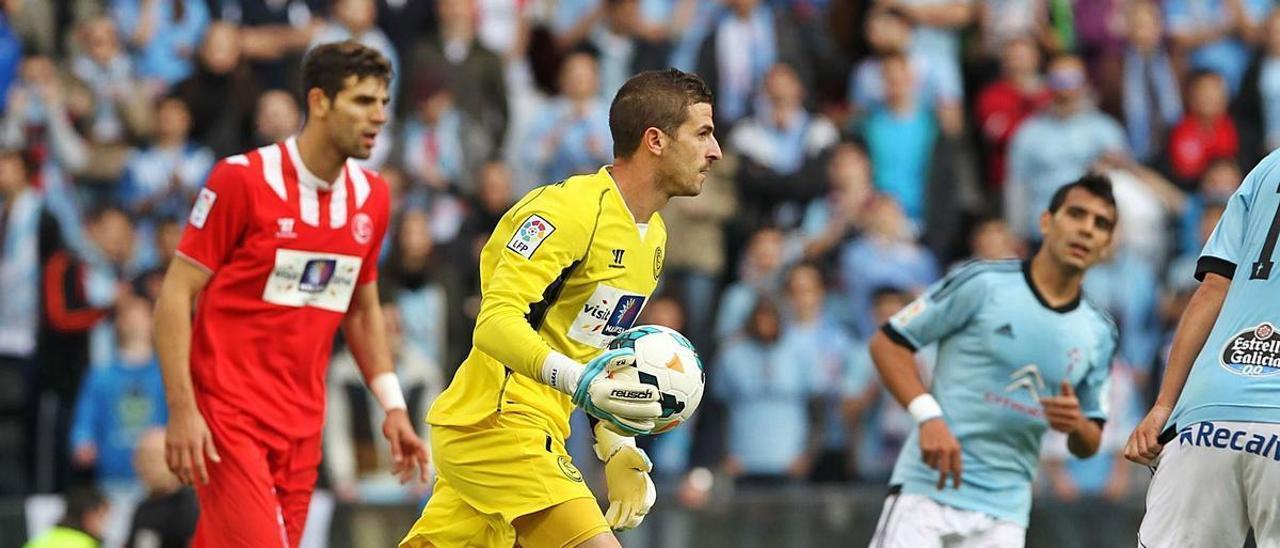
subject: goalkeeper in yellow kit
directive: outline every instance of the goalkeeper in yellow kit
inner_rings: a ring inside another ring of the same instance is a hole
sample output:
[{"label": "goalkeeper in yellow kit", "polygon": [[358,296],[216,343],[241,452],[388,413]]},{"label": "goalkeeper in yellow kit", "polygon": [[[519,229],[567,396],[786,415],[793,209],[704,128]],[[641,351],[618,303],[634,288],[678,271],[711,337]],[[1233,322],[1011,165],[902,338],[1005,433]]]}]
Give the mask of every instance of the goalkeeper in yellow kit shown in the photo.
[{"label": "goalkeeper in yellow kit", "polygon": [[[711,91],[698,76],[673,69],[640,73],[624,83],[611,104],[609,117],[615,160],[611,166],[531,191],[503,216],[480,256],[482,302],[471,352],[428,414],[437,480],[428,505],[400,545],[404,547],[620,547],[611,531],[636,527],[655,500],[649,460],[629,435],[647,433],[662,412],[657,391],[650,386],[609,378],[609,373],[635,359],[627,348],[603,352],[612,338],[632,325],[658,282],[667,235],[659,211],[672,196],[697,196],[712,162],[722,155],[714,134]],[[610,505],[606,518],[565,449],[570,413],[576,405],[595,418],[595,453],[604,463]]]}]

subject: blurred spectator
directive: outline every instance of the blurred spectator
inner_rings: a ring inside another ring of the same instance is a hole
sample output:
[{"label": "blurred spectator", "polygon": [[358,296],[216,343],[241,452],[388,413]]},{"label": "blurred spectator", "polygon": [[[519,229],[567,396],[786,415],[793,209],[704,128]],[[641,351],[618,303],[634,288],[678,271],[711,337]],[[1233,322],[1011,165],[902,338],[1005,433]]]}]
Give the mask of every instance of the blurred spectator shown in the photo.
[{"label": "blurred spectator", "polygon": [[312,4],[320,4],[314,0],[238,0],[225,3],[222,16],[226,21],[239,26],[244,55],[252,64],[256,81],[264,88],[288,88],[298,69],[301,52],[307,48],[313,37],[326,24],[322,18],[314,16]]},{"label": "blurred spectator", "polygon": [[560,94],[535,114],[529,131],[522,143],[524,160],[538,177],[537,185],[552,183],[576,174],[592,173],[611,161],[613,144],[608,125],[608,103],[599,98],[598,68],[595,60],[588,53],[576,52],[566,58],[560,72]]},{"label": "blurred spectator", "polygon": [[17,150],[0,150],[0,285],[7,289],[0,303],[0,495],[26,494],[31,484],[31,457],[36,443],[27,420],[36,399],[36,388],[31,381],[36,373],[38,336],[41,325],[41,267],[48,255],[60,245],[57,224],[44,210],[39,192],[31,187],[24,159]]},{"label": "blurred spectator", "polygon": [[189,139],[193,120],[188,105],[180,98],[170,97],[161,100],[157,107],[156,131],[151,142],[146,148],[133,153],[119,188],[120,202],[150,227],[154,219],[175,217],[180,218],[188,211],[215,160],[213,153]]},{"label": "blurred spectator", "polygon": [[770,67],[779,62],[785,63],[793,68],[805,89],[812,84],[812,68],[804,52],[803,37],[799,35],[794,23],[785,12],[775,10],[760,0],[725,0],[727,11],[723,13],[701,45],[697,63],[697,72],[711,85],[715,98],[714,113],[717,127],[726,131],[735,122],[751,113],[753,95],[762,84]]},{"label": "blurred spectator", "polygon": [[784,256],[785,237],[781,231],[775,228],[765,227],[752,234],[747,243],[742,264],[735,270],[735,281],[722,291],[714,323],[714,338],[718,344],[741,330],[752,312],[760,295],[774,295],[781,287],[783,273],[787,265]]},{"label": "blurred spectator", "polygon": [[738,485],[773,486],[803,481],[811,470],[816,449],[811,405],[815,394],[818,357],[808,339],[786,336],[778,306],[769,298],[763,296],[757,300],[741,333],[724,346],[719,354],[710,388],[713,395],[725,404],[728,419],[727,450],[724,467]]},{"label": "blurred spectator", "polygon": [[95,488],[87,486],[70,489],[65,498],[66,503],[64,516],[56,526],[24,545],[24,548],[96,548],[100,546],[110,506],[104,495]]},{"label": "blurred spectator", "polygon": [[1088,85],[1083,64],[1078,57],[1066,55],[1055,58],[1049,65],[1048,84],[1053,93],[1053,100],[1042,112],[1025,121],[1015,133],[1010,144],[1005,192],[1005,218],[1016,235],[1024,239],[1038,241],[1041,204],[1047,204],[1053,192],[1062,185],[1082,175],[1099,156],[1108,152],[1124,153],[1127,149],[1123,130],[1115,120],[1097,110],[1088,98]]},{"label": "blurred spectator", "polygon": [[1046,88],[1040,73],[1040,54],[1035,42],[1029,38],[1013,38],[1005,42],[1001,57],[1001,78],[987,86],[979,94],[974,113],[983,140],[985,165],[986,187],[993,189],[1002,189],[1005,178],[1008,148],[1012,138],[1024,120],[1049,104],[1052,98],[1051,92]]},{"label": "blurred spectator", "polygon": [[130,548],[182,548],[188,546],[194,533],[199,512],[198,503],[192,490],[183,486],[166,464],[164,428],[156,428],[145,431],[138,440],[133,462],[137,476],[145,489],[145,497],[139,504],[133,514],[129,528],[126,546]]},{"label": "blurred spectator", "polygon": [[1225,204],[1243,181],[1243,174],[1234,160],[1220,159],[1209,164],[1201,178],[1195,191],[1189,195],[1182,214],[1178,237],[1178,249],[1180,253],[1199,253],[1204,242],[1199,239],[1203,212],[1208,206],[1216,204]]},{"label": "blurred spectator", "polygon": [[[138,239],[141,245],[137,246],[139,250],[146,249],[147,259],[137,261],[145,269],[133,281],[133,289],[135,293],[154,302],[158,298],[164,275],[176,253],[176,249],[186,224],[186,217],[159,219],[149,235],[140,234]],[[150,236],[152,241],[146,241],[146,236]]]},{"label": "blurred spectator", "polygon": [[1062,7],[1063,19],[1069,18],[1074,34],[1071,46],[1058,51],[1067,52],[1074,52],[1081,56],[1093,81],[1100,82],[1118,78],[1118,75],[1107,71],[1114,69],[1114,63],[1108,63],[1108,59],[1114,59],[1123,52],[1125,45],[1125,7],[1132,2],[1125,0],[1072,0],[1068,2],[1052,2]]},{"label": "blurred spectator", "polygon": [[194,73],[176,87],[176,94],[183,99],[191,110],[195,140],[212,149],[215,157],[224,157],[242,152],[253,146],[248,142],[251,129],[251,117],[260,92],[259,84],[244,58],[241,34],[234,25],[224,22],[214,22],[208,29],[199,49]]},{"label": "blurred spectator", "polygon": [[1029,41],[1033,47],[1040,45],[1036,38],[1041,37],[1048,20],[1048,2],[1044,0],[977,0],[978,20],[981,31],[981,49],[983,57],[992,64],[1005,60],[1006,66],[1010,43],[1017,41]]},{"label": "blurred spectator", "polygon": [[851,423],[846,422],[846,408],[858,406],[853,401],[860,395],[861,387],[857,379],[856,346],[841,325],[828,314],[825,282],[820,270],[812,264],[801,263],[789,271],[786,290],[788,323],[789,330],[785,337],[815,351],[817,361],[809,365],[813,370],[815,395],[821,400],[821,406],[816,413],[816,434],[819,438],[810,479],[819,482],[847,482],[853,478]]},{"label": "blurred spectator", "polygon": [[824,117],[805,110],[804,101],[806,91],[792,68],[780,62],[773,66],[766,75],[754,113],[738,122],[729,133],[725,144],[737,151],[740,163],[737,179],[742,216],[755,217],[757,223],[773,223],[789,227],[799,224],[804,204],[821,195],[826,183],[821,175],[825,165],[826,152],[839,140],[838,130]]},{"label": "blurred spectator", "polygon": [[138,76],[147,81],[150,87],[145,93],[155,96],[188,76],[193,70],[193,55],[210,21],[210,14],[205,0],[110,0],[110,15],[135,53],[135,63]]},{"label": "blurred spectator", "polygon": [[1002,218],[989,217],[976,223],[970,233],[969,241],[970,255],[970,260],[991,260],[1014,259],[1024,257],[1026,252],[1023,245],[1013,234]]},{"label": "blurred spectator", "polygon": [[803,256],[807,260],[826,264],[831,261],[833,251],[842,243],[863,228],[868,208],[874,197],[871,175],[871,166],[865,151],[854,143],[846,142],[835,146],[830,154],[826,171],[828,186],[827,194],[821,199],[811,201],[806,208],[799,232],[803,243]]},{"label": "blurred spectator", "polygon": [[250,146],[263,146],[284,141],[298,132],[301,126],[302,115],[297,102],[289,92],[277,89],[264,92],[257,100],[254,118],[254,137]]},{"label": "blurred spectator", "polygon": [[[382,414],[377,401],[369,391],[350,349],[344,349],[334,356],[328,378],[328,402],[324,427],[324,458],[338,499],[344,502],[367,502],[385,504],[419,500],[427,485],[401,486],[392,472],[391,451],[386,440],[381,435]],[[423,417],[444,386],[439,363],[420,351],[403,327],[401,309],[384,293],[383,311],[386,339],[395,371],[401,381],[410,416]],[[419,435],[425,439],[428,433],[425,421],[415,421]],[[396,536],[376,545],[394,544],[400,537]],[[388,535],[401,535],[398,530]],[[385,529],[395,529],[389,523]]]},{"label": "blurred spectator", "polygon": [[962,82],[957,75],[941,69],[937,60],[911,51],[913,39],[913,26],[900,11],[880,6],[872,8],[867,16],[865,33],[872,54],[858,63],[850,78],[848,98],[855,108],[865,110],[873,104],[884,100],[884,84],[879,57],[886,55],[907,55],[918,78],[915,82],[919,97],[930,105],[961,102],[963,95]]},{"label": "blurred spectator", "polygon": [[[937,70],[944,74],[950,74],[944,78],[960,81],[960,32],[975,19],[974,0],[878,0],[879,4],[886,5],[899,11],[915,28],[911,46],[911,52],[927,57],[937,63]],[[1005,16],[1015,15],[1011,13]]]},{"label": "blurred spectator", "polygon": [[[489,148],[495,149],[505,142],[509,119],[506,80],[502,59],[479,41],[477,35],[476,2],[472,0],[437,0],[436,6],[440,23],[439,35],[422,40],[412,51],[413,64],[405,83],[417,89],[406,89],[406,94],[419,103],[426,93],[421,87],[429,83],[434,86],[442,86],[450,92],[458,108],[483,127]],[[403,110],[420,109],[419,104],[406,101]]]},{"label": "blurred spectator", "polygon": [[1174,44],[1182,54],[1187,55],[1191,69],[1208,70],[1221,74],[1232,96],[1239,90],[1242,77],[1249,63],[1249,48],[1258,42],[1262,24],[1274,6],[1269,0],[1166,0],[1164,4],[1166,22]]},{"label": "blurred spectator", "polygon": [[881,194],[868,213],[866,230],[860,237],[845,245],[840,251],[838,276],[843,302],[841,321],[852,327],[859,338],[867,339],[878,327],[872,314],[871,298],[876,288],[889,285],[913,291],[921,290],[938,278],[939,274],[936,260],[928,250],[914,242],[910,225],[901,208],[893,198]]},{"label": "blurred spectator", "polygon": [[929,165],[937,139],[938,123],[933,112],[917,95],[913,70],[908,58],[902,55],[882,56],[880,65],[885,87],[885,102],[871,105],[860,132],[867,145],[875,187],[896,199],[916,227],[922,227]]},{"label": "blurred spectator", "polygon": [[416,83],[409,99],[416,108],[403,126],[403,134],[398,144],[401,148],[400,161],[414,182],[437,191],[449,190],[469,194],[473,188],[472,174],[491,156],[491,141],[485,130],[469,113],[458,106],[454,92],[429,81]]},{"label": "blurred spectator", "polygon": [[[1148,161],[1165,152],[1165,144],[1170,128],[1176,124],[1182,113],[1180,86],[1169,54],[1164,44],[1163,31],[1159,5],[1151,1],[1143,0],[1130,5],[1127,10],[1128,44],[1123,55],[1123,73],[1117,93],[1108,95],[1118,95],[1119,107],[1116,111],[1122,113],[1134,159]],[[1104,89],[1115,86],[1103,85]]]},{"label": "blurred spectator", "polygon": [[1275,11],[1265,20],[1263,48],[1258,60],[1260,65],[1256,90],[1260,96],[1258,101],[1262,117],[1263,141],[1258,150],[1245,151],[1244,159],[1250,163],[1260,158],[1268,152],[1280,147],[1280,11]]},{"label": "blurred spectator", "polygon": [[587,38],[587,42],[598,52],[601,84],[600,89],[601,97],[607,101],[611,99],[630,76],[636,72],[633,68],[633,60],[638,44],[635,35],[638,31],[639,19],[639,0],[604,0],[602,7],[603,13],[600,23],[594,26]]},{"label": "blurred spectator", "polygon": [[1239,137],[1234,123],[1227,113],[1229,96],[1224,77],[1212,72],[1203,71],[1193,74],[1188,80],[1188,109],[1185,116],[1171,132],[1169,140],[1169,160],[1172,173],[1184,188],[1189,188],[1191,184],[1201,176],[1210,162],[1217,159],[1234,159],[1239,151]]},{"label": "blurred spectator", "polygon": [[712,341],[711,332],[720,280],[725,270],[726,256],[725,228],[738,211],[732,175],[736,170],[737,156],[727,156],[713,164],[699,196],[672,199],[661,212],[668,233],[680,236],[668,239],[662,283],[684,303],[683,314],[688,317],[683,332],[696,346],[710,348]]},{"label": "blurred spectator", "polygon": [[132,463],[134,447],[147,429],[164,425],[167,421],[164,386],[151,342],[152,331],[151,302],[142,297],[130,296],[120,300],[115,309],[117,349],[114,359],[110,363],[90,369],[79,392],[70,437],[73,464],[80,469],[92,471],[98,484],[107,490],[132,487],[136,479]]},{"label": "blurred spectator", "polygon": [[43,265],[43,322],[39,337],[39,362],[41,413],[37,420],[37,437],[50,441],[38,447],[35,479],[38,493],[64,489],[71,479],[69,443],[69,432],[78,392],[90,364],[105,362],[97,357],[105,354],[109,360],[112,344],[103,347],[92,344],[91,334],[116,303],[129,293],[128,285],[124,282],[125,266],[132,256],[133,226],[127,214],[121,209],[109,206],[97,206],[86,218],[86,248],[78,255],[67,249],[54,250]]},{"label": "blurred spectator", "polygon": [[6,2],[0,9],[0,98],[7,98],[11,86],[17,77],[22,53],[22,44],[14,29],[13,18],[16,13],[21,11],[23,2]]},{"label": "blurred spectator", "polygon": [[441,267],[440,261],[434,260],[432,235],[429,216],[420,209],[408,209],[400,214],[392,244],[393,252],[381,269],[382,282],[398,309],[400,328],[404,333],[406,341],[415,346],[417,351],[435,363],[441,363],[446,359],[447,319],[446,296],[439,279]]},{"label": "blurred spectator", "polygon": [[601,19],[604,13],[604,0],[559,0],[549,3],[548,23],[553,39],[554,46],[561,52],[566,52],[574,49],[581,45],[591,31]]},{"label": "blurred spectator", "polygon": [[331,12],[331,17],[327,24],[320,28],[312,38],[308,49],[327,43],[353,40],[380,52],[390,61],[392,68],[392,80],[389,87],[393,109],[398,96],[398,87],[402,73],[399,55],[391,41],[383,31],[376,26],[376,6],[373,0],[334,0]]},{"label": "blurred spectator", "polygon": [[432,34],[438,30],[440,26],[436,13],[438,2],[399,0],[376,0],[376,26],[383,30],[397,52],[410,52],[420,37]]},{"label": "blurred spectator", "polygon": [[81,52],[72,58],[69,65],[70,71],[92,93],[92,109],[85,122],[89,139],[98,143],[120,143],[128,138],[144,137],[151,129],[152,111],[148,96],[139,92],[140,82],[135,76],[132,63],[121,47],[115,24],[108,16],[98,16],[84,22],[77,28],[77,41]]}]

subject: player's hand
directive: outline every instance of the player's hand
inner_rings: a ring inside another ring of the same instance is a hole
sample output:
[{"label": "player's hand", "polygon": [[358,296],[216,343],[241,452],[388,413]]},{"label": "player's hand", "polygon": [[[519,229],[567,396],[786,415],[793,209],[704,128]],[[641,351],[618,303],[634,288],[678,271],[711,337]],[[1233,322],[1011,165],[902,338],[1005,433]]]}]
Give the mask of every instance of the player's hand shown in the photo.
[{"label": "player's hand", "polygon": [[1046,418],[1051,428],[1062,433],[1071,434],[1077,431],[1085,418],[1081,411],[1079,402],[1070,383],[1064,380],[1061,384],[1061,392],[1059,396],[1046,397],[1039,399]]},{"label": "player's hand", "polygon": [[387,413],[382,429],[384,437],[390,442],[393,464],[392,472],[399,478],[402,485],[413,479],[416,468],[418,480],[425,484],[428,480],[429,464],[428,452],[424,442],[416,435],[405,409],[393,409]]},{"label": "player's hand", "polygon": [[1159,437],[1172,411],[1171,407],[1156,404],[1135,429],[1129,438],[1125,447],[1124,454],[1126,459],[1138,464],[1149,465],[1161,452],[1163,445],[1159,441]]},{"label": "player's hand", "polygon": [[610,505],[605,515],[606,520],[614,531],[625,531],[639,526],[656,500],[656,488],[648,473],[652,470],[652,463],[643,450],[636,447],[632,438],[618,435],[601,422],[595,426],[596,440],[594,449],[599,459],[605,463],[604,469]]},{"label": "player's hand", "polygon": [[661,417],[660,395],[656,387],[632,381],[614,378],[612,374],[621,369],[633,366],[635,359],[634,350],[627,348],[621,348],[606,352],[586,364],[584,372],[572,397],[573,403],[594,417],[610,423],[614,429],[624,434],[633,435],[649,434],[655,426],[654,419]]},{"label": "player's hand", "polygon": [[171,408],[169,420],[166,430],[166,462],[170,471],[174,473],[184,485],[195,486],[197,478],[201,484],[207,484],[209,480],[205,459],[206,455],[214,464],[221,462],[208,427],[199,410],[195,405]]},{"label": "player's hand", "polygon": [[941,490],[946,486],[948,474],[953,477],[953,484],[956,489],[960,489],[961,481],[962,461],[961,448],[960,444],[952,434],[942,418],[934,418],[919,424],[919,443],[922,453],[922,459],[929,467],[939,471],[937,489]]}]

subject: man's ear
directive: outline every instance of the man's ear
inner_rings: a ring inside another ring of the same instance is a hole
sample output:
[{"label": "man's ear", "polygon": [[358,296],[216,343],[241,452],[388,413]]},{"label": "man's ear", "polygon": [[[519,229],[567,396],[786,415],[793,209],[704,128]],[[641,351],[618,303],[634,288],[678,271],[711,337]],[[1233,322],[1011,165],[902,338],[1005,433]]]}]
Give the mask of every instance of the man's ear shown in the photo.
[{"label": "man's ear", "polygon": [[332,101],[324,92],[321,88],[316,87],[308,90],[306,98],[308,107],[307,117],[322,117],[332,107]]},{"label": "man's ear", "polygon": [[654,156],[661,156],[666,147],[669,137],[661,130],[655,127],[649,127],[644,132],[642,138],[642,147],[647,148]]},{"label": "man's ear", "polygon": [[1046,236],[1049,228],[1052,222],[1052,213],[1047,209],[1042,212],[1039,221],[1039,226],[1042,239]]}]

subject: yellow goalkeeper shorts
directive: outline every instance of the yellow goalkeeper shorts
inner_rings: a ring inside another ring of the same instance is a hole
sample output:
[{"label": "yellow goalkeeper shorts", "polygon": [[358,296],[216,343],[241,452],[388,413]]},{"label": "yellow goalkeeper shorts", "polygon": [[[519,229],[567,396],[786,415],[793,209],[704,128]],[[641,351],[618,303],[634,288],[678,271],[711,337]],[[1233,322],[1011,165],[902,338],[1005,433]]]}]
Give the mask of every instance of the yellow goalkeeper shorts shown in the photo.
[{"label": "yellow goalkeeper shorts", "polygon": [[[511,547],[518,543],[525,548],[573,546],[610,529],[594,497],[566,451],[563,441],[551,435],[545,421],[534,415],[506,410],[471,426],[432,426],[430,440],[437,479],[426,508],[400,544],[402,548]],[[553,507],[557,508],[528,520],[521,520],[522,530],[518,533],[512,522],[520,517],[536,513]]]}]

